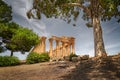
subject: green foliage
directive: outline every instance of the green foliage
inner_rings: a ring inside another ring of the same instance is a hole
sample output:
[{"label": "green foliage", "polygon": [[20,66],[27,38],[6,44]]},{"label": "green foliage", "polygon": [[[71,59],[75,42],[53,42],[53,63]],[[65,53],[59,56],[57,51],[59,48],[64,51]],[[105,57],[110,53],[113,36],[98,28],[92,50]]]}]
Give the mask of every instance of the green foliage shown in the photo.
[{"label": "green foliage", "polygon": [[19,27],[19,25],[13,22],[9,23],[0,23],[0,35],[3,39],[10,40],[11,39],[13,34],[15,34],[15,32]]},{"label": "green foliage", "polygon": [[45,62],[50,60],[50,58],[48,54],[49,53],[41,53],[40,56],[40,62]]},{"label": "green foliage", "polygon": [[18,65],[20,62],[18,58],[13,56],[12,57],[8,56],[0,56],[0,66],[11,66]]},{"label": "green foliage", "polygon": [[10,50],[14,52],[15,51],[19,51],[23,52],[28,51],[33,47],[31,46],[37,45],[35,44],[39,43],[39,38],[33,31],[26,28],[24,28],[17,24],[13,22],[9,23],[0,23],[0,35],[5,41],[6,39],[5,44],[6,42],[6,47]]},{"label": "green foliage", "polygon": [[6,4],[3,0],[0,0],[0,23],[4,23],[8,22],[12,20],[12,14],[11,16],[12,11],[11,7]]},{"label": "green foliage", "polygon": [[50,58],[48,54],[46,53],[39,54],[34,52],[31,52],[27,57],[26,63],[27,61],[28,64],[32,64],[36,63],[49,61]]},{"label": "green foliage", "polygon": [[104,14],[102,16],[102,20],[105,20],[103,21],[109,20],[113,17],[117,18],[119,23],[120,19],[119,16],[120,18],[120,11],[118,7],[120,6],[120,0],[99,0],[103,9],[104,9]]},{"label": "green foliage", "polygon": [[72,57],[77,57],[77,55],[72,53],[71,53],[69,57],[69,60],[72,61]]},{"label": "green foliage", "polygon": [[39,58],[40,54],[33,52],[31,53],[27,56],[27,60],[26,61],[28,64],[32,64],[40,62],[40,56]]},{"label": "green foliage", "polygon": [[17,29],[15,33],[12,37],[11,42],[9,45],[10,48],[14,50],[25,51],[29,51],[32,47],[33,46],[37,44],[38,42],[39,44],[39,38],[38,37],[33,31],[26,28],[24,28],[20,27],[18,30]]},{"label": "green foliage", "polygon": [[[68,22],[69,23],[70,23],[72,18],[71,17],[71,16],[75,18],[73,19],[76,20],[79,14],[79,11],[77,10],[72,6],[62,6],[65,4],[71,2],[75,2],[78,0],[34,0],[33,7],[33,8],[27,12],[28,19],[29,18],[36,18],[41,19],[41,14],[43,14],[48,18],[54,17],[55,18],[59,18],[63,19],[63,20]],[[36,10],[36,14],[32,13],[32,9],[37,9]]]},{"label": "green foliage", "polygon": [[[93,15],[96,16],[96,15],[100,17],[103,21],[108,20],[109,20],[113,17],[114,17],[120,21],[119,17],[120,15],[120,9],[119,11],[118,6],[120,6],[120,0],[34,0],[33,6],[34,7],[27,12],[27,16],[30,18],[36,18],[41,19],[41,14],[43,14],[48,18],[54,17],[56,18],[60,18],[68,22],[68,23],[72,21],[70,20],[74,20],[76,21],[78,17],[81,10],[82,8],[83,12],[83,16],[82,18],[87,21],[92,20]],[[36,14],[33,13],[32,10],[36,9],[34,10],[36,10]],[[72,3],[77,3],[75,4],[70,4]]]},{"label": "green foliage", "polygon": [[0,54],[3,50],[3,49],[0,45]]}]

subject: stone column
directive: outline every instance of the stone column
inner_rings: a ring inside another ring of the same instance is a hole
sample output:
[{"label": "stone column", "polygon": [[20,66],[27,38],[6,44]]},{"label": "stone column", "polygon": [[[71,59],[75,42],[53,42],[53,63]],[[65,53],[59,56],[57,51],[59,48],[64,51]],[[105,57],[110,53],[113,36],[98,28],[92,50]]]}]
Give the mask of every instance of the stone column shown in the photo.
[{"label": "stone column", "polygon": [[65,55],[65,44],[66,43],[62,42],[62,57],[66,56]]},{"label": "stone column", "polygon": [[30,52],[35,52],[40,54],[41,48],[41,38],[39,38],[40,42],[36,45],[34,47],[32,51]]},{"label": "stone column", "polygon": [[51,37],[49,40],[49,45],[50,43],[49,47],[50,45],[49,49],[50,47],[49,52],[49,56],[52,57],[53,57],[53,39]]},{"label": "stone column", "polygon": [[57,60],[59,56],[59,42],[60,41],[56,40],[56,56]]},{"label": "stone column", "polygon": [[72,45],[71,43],[72,47],[72,53],[75,54],[75,44],[74,39],[76,38],[72,38]]},{"label": "stone column", "polygon": [[59,50],[60,58],[62,58],[62,46],[60,46],[60,52]]},{"label": "stone column", "polygon": [[68,57],[71,53],[71,47],[69,43],[68,46]]},{"label": "stone column", "polygon": [[36,45],[32,51],[33,52],[39,53],[40,54],[44,52],[46,52],[46,37],[40,37],[40,43]]},{"label": "stone column", "polygon": [[67,56],[67,44],[65,42],[64,46],[65,50],[64,48],[64,56]]},{"label": "stone column", "polygon": [[45,52],[46,50],[46,37],[41,37],[41,43],[42,41],[41,45],[42,49],[41,52]]}]

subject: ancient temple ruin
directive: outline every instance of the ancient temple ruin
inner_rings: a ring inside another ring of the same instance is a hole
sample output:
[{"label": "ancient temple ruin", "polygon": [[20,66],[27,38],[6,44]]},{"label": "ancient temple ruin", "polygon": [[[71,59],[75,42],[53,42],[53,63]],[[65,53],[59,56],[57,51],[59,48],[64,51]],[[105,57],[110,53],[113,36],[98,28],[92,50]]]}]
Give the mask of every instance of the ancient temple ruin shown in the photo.
[{"label": "ancient temple ruin", "polygon": [[41,53],[46,52],[46,37],[42,36],[44,37],[40,37],[39,41],[40,39],[40,43],[36,45],[35,46],[32,50],[31,52],[35,52],[40,54]]},{"label": "ancient temple ruin", "polygon": [[[54,58],[59,59],[64,57],[65,56],[69,56],[71,52],[72,53],[74,54],[75,52],[75,45],[74,47],[75,43],[75,38],[73,37],[69,37],[61,36],[63,37],[51,36],[53,37],[49,38],[49,51],[48,51],[50,58]],[[40,53],[47,52],[46,49],[46,36],[45,38],[44,36],[40,38],[40,43],[35,46],[32,51],[32,52],[36,52],[40,54]],[[57,43],[56,44],[55,49],[53,46],[54,43],[53,42]]]}]

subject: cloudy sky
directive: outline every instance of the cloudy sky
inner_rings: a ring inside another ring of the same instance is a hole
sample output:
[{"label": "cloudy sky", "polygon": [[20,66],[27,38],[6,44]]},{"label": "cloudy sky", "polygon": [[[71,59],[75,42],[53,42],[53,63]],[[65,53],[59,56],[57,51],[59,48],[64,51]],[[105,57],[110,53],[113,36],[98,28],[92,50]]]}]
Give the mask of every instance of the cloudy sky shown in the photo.
[{"label": "cloudy sky", "polygon": [[[29,10],[32,6],[32,0],[3,0],[5,1],[10,5],[12,6],[13,14],[13,21],[14,21],[19,24],[25,27],[27,27],[31,29],[35,32],[40,36],[45,36],[49,38],[50,37],[53,35],[58,36],[71,36],[75,37],[75,43],[76,54],[81,54],[79,55],[88,54],[92,56],[94,55],[94,53],[93,32],[92,28],[87,28],[85,25],[85,21],[81,19],[81,16],[79,16],[79,19],[75,23],[78,25],[75,27],[73,27],[72,24],[68,24],[62,20],[58,19],[48,19],[43,16],[41,20],[28,19],[26,15],[27,10]],[[106,50],[109,55],[114,54],[120,52],[120,23],[117,23],[115,19],[111,19],[113,20],[106,22],[102,22],[103,33],[104,43],[105,41],[105,46]],[[47,50],[49,49],[48,46],[48,40],[47,43]]]}]

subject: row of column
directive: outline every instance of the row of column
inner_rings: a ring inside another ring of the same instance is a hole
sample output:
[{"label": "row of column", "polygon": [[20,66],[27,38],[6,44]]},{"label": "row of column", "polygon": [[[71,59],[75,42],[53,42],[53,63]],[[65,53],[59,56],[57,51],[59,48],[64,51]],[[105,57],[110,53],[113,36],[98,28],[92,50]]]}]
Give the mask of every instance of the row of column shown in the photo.
[{"label": "row of column", "polygon": [[[49,56],[52,58],[58,58],[56,59],[63,58],[65,56],[69,56],[71,52],[72,53],[74,54],[75,53],[75,49],[74,46],[75,48],[74,43],[74,38],[67,38],[69,39],[60,38],[60,40],[58,39],[50,38],[49,41],[49,45],[50,43],[49,48]],[[34,47],[34,50],[33,48],[32,52],[36,52],[40,54],[44,52],[46,52],[46,37],[41,37],[40,39],[40,43]],[[56,42],[56,46],[54,50],[53,48],[53,40],[57,41]],[[61,43],[63,44],[60,44]]]},{"label": "row of column", "polygon": [[[50,57],[63,58],[65,56],[69,56],[71,52],[72,53],[75,53],[74,44],[74,39],[73,39],[69,42],[64,42],[62,41],[56,40],[56,47],[57,48],[53,49],[53,40],[51,37],[49,40],[50,46],[50,50],[49,51]],[[59,43],[61,42],[62,44]],[[72,48],[72,49],[71,50],[71,48]]]}]

